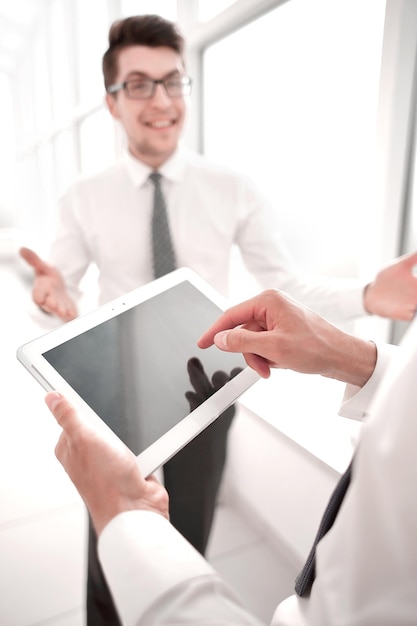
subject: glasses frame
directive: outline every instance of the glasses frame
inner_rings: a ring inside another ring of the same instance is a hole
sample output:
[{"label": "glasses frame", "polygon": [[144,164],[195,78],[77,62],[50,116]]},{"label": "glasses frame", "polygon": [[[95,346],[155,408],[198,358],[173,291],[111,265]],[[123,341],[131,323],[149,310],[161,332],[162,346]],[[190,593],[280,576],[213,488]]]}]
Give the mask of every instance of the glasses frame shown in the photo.
[{"label": "glasses frame", "polygon": [[[145,100],[152,99],[156,92],[157,85],[161,85],[164,87],[166,95],[170,98],[176,98],[185,96],[191,94],[192,80],[188,75],[184,75],[177,78],[172,77],[168,78],[155,80],[150,78],[143,79],[143,81],[152,84],[152,88],[149,96],[143,97],[133,97],[129,92],[129,84],[138,82],[138,79],[133,79],[110,85],[107,89],[107,93],[114,94],[119,91],[124,90],[127,97],[133,100]],[[177,80],[182,83],[183,93],[176,96],[170,94],[166,83],[173,80]]]}]

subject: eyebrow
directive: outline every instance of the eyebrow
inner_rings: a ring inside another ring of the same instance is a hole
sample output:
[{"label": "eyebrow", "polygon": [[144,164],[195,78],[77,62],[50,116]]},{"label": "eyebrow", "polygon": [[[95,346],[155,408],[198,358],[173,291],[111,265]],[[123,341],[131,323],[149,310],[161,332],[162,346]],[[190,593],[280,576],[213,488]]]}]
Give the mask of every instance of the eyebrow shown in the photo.
[{"label": "eyebrow", "polygon": [[181,72],[177,69],[175,69],[165,75],[160,79],[155,79],[145,72],[140,71],[138,70],[130,72],[128,74],[124,80],[124,81],[131,80],[136,78],[138,79],[161,80],[165,80],[175,76],[180,76]]}]

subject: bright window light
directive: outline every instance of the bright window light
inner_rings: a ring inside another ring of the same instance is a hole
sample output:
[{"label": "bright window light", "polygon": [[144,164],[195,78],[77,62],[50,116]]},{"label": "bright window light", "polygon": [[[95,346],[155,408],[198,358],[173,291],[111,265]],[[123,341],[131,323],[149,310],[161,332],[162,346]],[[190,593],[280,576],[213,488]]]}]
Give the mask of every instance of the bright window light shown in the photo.
[{"label": "bright window light", "polygon": [[13,226],[16,221],[16,216],[14,204],[15,159],[14,120],[14,115],[10,87],[9,81],[7,76],[0,73],[0,100],[2,103],[2,114],[0,117],[0,134],[1,138],[0,147],[0,169],[2,173],[2,183],[0,187],[0,228]]},{"label": "bright window light", "polygon": [[302,270],[338,276],[355,276],[358,272],[358,251],[369,211],[369,182],[372,172],[385,6],[383,0],[351,0],[344,2],[329,0],[291,0],[208,48],[204,57],[204,152],[210,157],[250,176],[273,203],[280,217],[283,238]]},{"label": "bright window light", "polygon": [[199,21],[208,21],[226,9],[233,4],[235,4],[236,0],[199,0],[198,17]]},{"label": "bright window light", "polygon": [[177,19],[177,3],[173,0],[122,0],[121,5],[121,15],[124,17],[142,14],[157,14],[167,19],[175,22]]},{"label": "bright window light", "polygon": [[115,157],[115,132],[114,123],[109,113],[106,109],[102,109],[86,118],[80,126],[81,174],[85,176],[92,175],[103,170],[114,163]]}]

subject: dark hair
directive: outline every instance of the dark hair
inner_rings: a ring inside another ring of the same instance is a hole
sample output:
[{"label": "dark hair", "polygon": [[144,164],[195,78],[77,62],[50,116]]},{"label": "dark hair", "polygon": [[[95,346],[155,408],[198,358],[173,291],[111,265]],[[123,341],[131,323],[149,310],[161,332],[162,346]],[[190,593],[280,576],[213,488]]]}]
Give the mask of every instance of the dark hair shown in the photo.
[{"label": "dark hair", "polygon": [[157,15],[138,15],[119,20],[112,24],[109,31],[109,46],[103,57],[102,66],[106,91],[109,86],[115,82],[118,69],[118,57],[120,50],[130,46],[139,45],[154,47],[158,47],[163,46],[171,48],[183,58],[184,48],[184,39],[175,24]]}]

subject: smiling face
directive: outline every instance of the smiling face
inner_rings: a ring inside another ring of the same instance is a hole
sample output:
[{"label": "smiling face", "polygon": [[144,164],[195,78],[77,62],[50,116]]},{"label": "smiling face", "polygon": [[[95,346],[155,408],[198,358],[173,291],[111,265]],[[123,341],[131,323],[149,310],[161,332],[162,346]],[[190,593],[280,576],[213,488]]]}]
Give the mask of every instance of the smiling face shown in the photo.
[{"label": "smiling face", "polygon": [[[106,94],[106,101],[110,112],[114,118],[120,121],[127,135],[129,149],[134,156],[154,169],[156,169],[170,157],[177,147],[184,122],[186,110],[186,104],[183,96],[172,98],[168,96],[163,85],[157,84],[154,96],[146,100],[137,100],[129,99],[123,89],[114,94]],[[150,47],[137,45],[124,48],[118,54],[118,70],[115,82],[120,83],[130,80],[147,78],[157,80],[180,76],[184,74],[184,69],[181,57],[172,49],[168,47]]]}]

